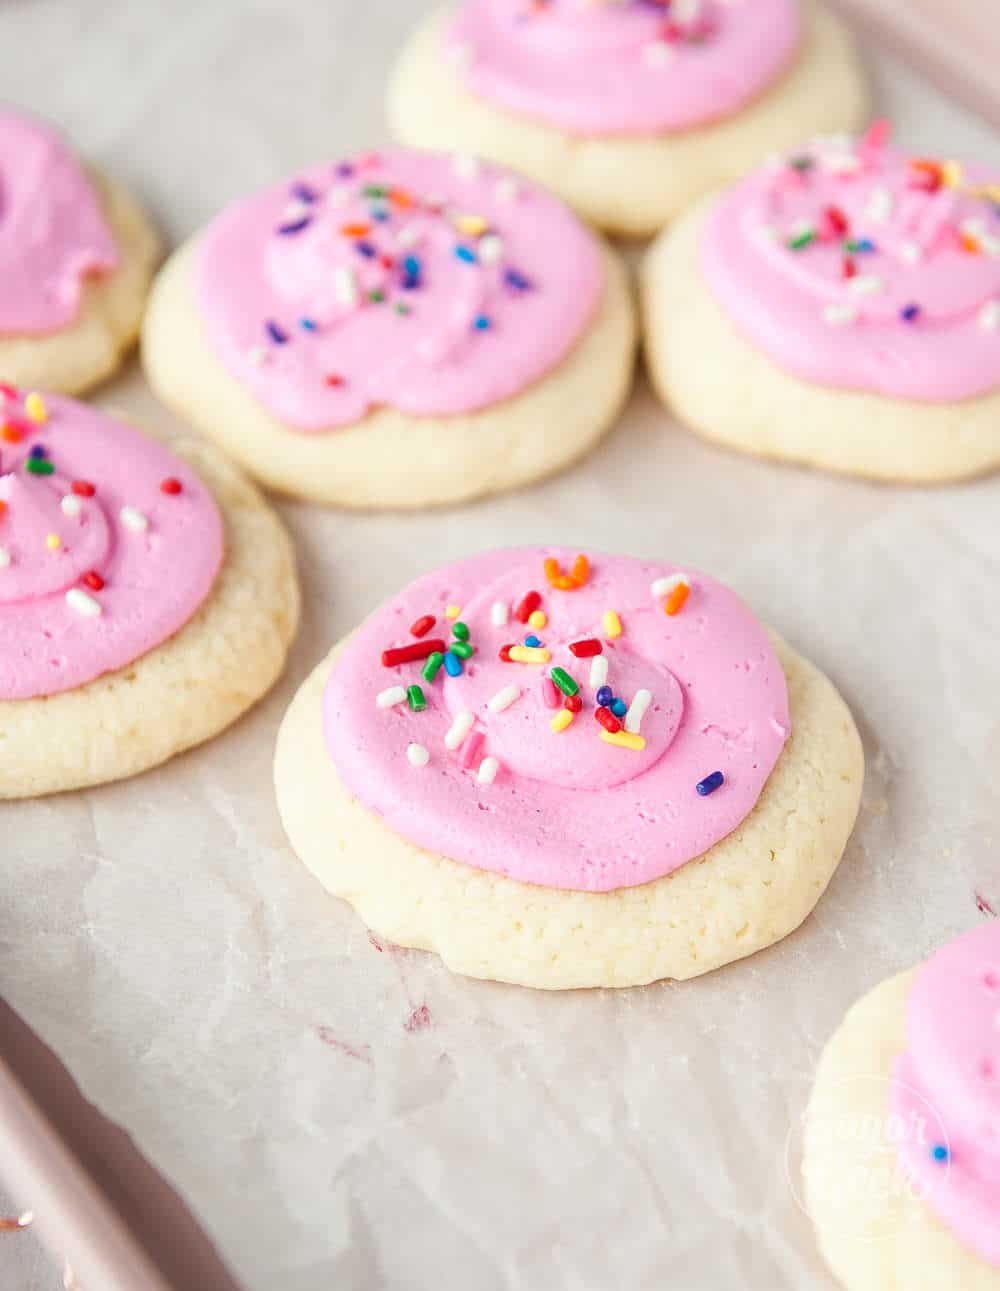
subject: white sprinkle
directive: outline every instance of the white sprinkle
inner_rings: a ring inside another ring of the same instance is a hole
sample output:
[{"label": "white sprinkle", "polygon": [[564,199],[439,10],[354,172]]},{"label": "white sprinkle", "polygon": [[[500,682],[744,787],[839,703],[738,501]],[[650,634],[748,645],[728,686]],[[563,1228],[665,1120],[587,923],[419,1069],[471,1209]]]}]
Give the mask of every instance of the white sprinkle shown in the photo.
[{"label": "white sprinkle", "polygon": [[828,173],[843,175],[856,173],[860,168],[861,164],[859,158],[849,152],[824,156],[822,160],[823,167]]},{"label": "white sprinkle", "polygon": [[884,223],[888,221],[891,215],[893,207],[893,199],[890,190],[884,187],[877,187],[871,191],[865,209],[865,214],[867,218],[876,223]]},{"label": "white sprinkle", "polygon": [[487,706],[492,712],[497,713],[504,711],[512,705],[521,695],[521,690],[517,685],[511,684],[496,693],[488,702]]},{"label": "white sprinkle", "polygon": [[848,280],[847,285],[850,291],[855,295],[864,296],[877,294],[881,293],[884,287],[883,279],[875,275],[860,274]]},{"label": "white sprinkle", "polygon": [[674,60],[675,54],[672,48],[664,41],[652,41],[643,46],[642,51],[643,60],[650,66],[665,66]]},{"label": "white sprinkle", "polygon": [[337,301],[341,304],[348,306],[357,305],[359,296],[357,282],[354,270],[346,266],[338,266],[334,271],[334,290]]},{"label": "white sprinkle", "polygon": [[855,306],[848,304],[830,304],[823,309],[823,318],[829,324],[839,326],[854,323],[858,317],[858,311]]},{"label": "white sprinkle", "polygon": [[693,22],[700,16],[702,8],[702,0],[674,0],[670,16],[672,20],[684,24]]},{"label": "white sprinkle", "polygon": [[290,223],[295,222],[310,214],[311,210],[310,204],[299,199],[295,199],[286,204],[282,213],[282,219],[283,223]]},{"label": "white sprinkle", "polygon": [[923,259],[923,250],[919,243],[912,241],[905,241],[900,246],[899,251],[900,259],[907,264],[915,264],[919,262]]},{"label": "white sprinkle", "polygon": [[675,574],[655,580],[651,586],[651,592],[654,598],[659,599],[667,596],[679,585],[684,585],[690,587],[690,581],[687,575],[682,573]]},{"label": "white sprinkle", "polygon": [[624,728],[626,732],[636,734],[640,732],[641,722],[652,701],[652,694],[647,689],[640,689],[635,694],[624,719]]},{"label": "white sprinkle", "polygon": [[480,262],[486,265],[493,265],[503,259],[505,249],[503,241],[500,237],[494,234],[488,234],[478,242],[478,251]]},{"label": "white sprinkle", "polygon": [[377,706],[380,708],[387,708],[392,707],[406,701],[407,697],[407,691],[405,687],[401,686],[394,686],[383,690],[377,694],[376,699]]},{"label": "white sprinkle", "polygon": [[495,189],[497,197],[504,201],[512,201],[519,195],[520,187],[517,181],[508,175],[499,179],[496,184]]},{"label": "white sprinkle", "polygon": [[462,744],[472,728],[475,718],[471,711],[465,710],[457,715],[445,736],[444,742],[447,749],[454,751]]},{"label": "white sprinkle", "polygon": [[249,348],[246,353],[246,359],[252,366],[257,367],[263,366],[266,361],[268,356],[267,348],[257,345]]},{"label": "white sprinkle", "polygon": [[61,510],[67,517],[74,518],[78,517],[81,513],[82,509],[82,504],[79,497],[72,495],[65,495],[61,501]]},{"label": "white sprinkle", "polygon": [[601,654],[594,657],[591,664],[589,683],[592,689],[598,689],[606,683],[608,675],[609,663],[607,655]]},{"label": "white sprinkle", "polygon": [[480,171],[480,162],[476,157],[465,154],[459,154],[454,157],[453,165],[456,172],[462,179],[476,179]]},{"label": "white sprinkle", "polygon": [[480,765],[477,778],[479,783],[487,785],[492,784],[495,780],[499,770],[499,761],[494,757],[490,756],[483,759]]},{"label": "white sprinkle", "polygon": [[978,321],[981,328],[985,331],[995,331],[1000,329],[1000,301],[991,301],[984,305],[978,314]]},{"label": "white sprinkle", "polygon": [[66,602],[69,607],[84,617],[97,617],[101,615],[102,609],[100,603],[81,589],[75,587],[68,590],[65,595]]},{"label": "white sprinkle", "polygon": [[416,245],[420,240],[421,235],[418,229],[412,225],[408,225],[399,230],[397,237],[397,242],[398,246],[404,249],[409,249]]},{"label": "white sprinkle", "polygon": [[779,240],[780,236],[780,231],[774,224],[762,223],[756,227],[756,232],[759,237],[768,241],[775,242]]},{"label": "white sprinkle", "polygon": [[11,562],[11,557],[7,548],[0,546],[0,568],[6,568],[10,566]]},{"label": "white sprinkle", "polygon": [[407,757],[411,765],[415,767],[422,767],[427,765],[430,756],[428,750],[423,745],[414,742],[409,744],[407,748]]},{"label": "white sprinkle", "polygon": [[148,519],[142,511],[132,506],[121,507],[120,516],[122,524],[132,532],[145,532],[148,528]]},{"label": "white sprinkle", "polygon": [[979,240],[980,247],[984,252],[992,258],[996,258],[1000,257],[1000,239],[993,235],[989,234],[983,234]]},{"label": "white sprinkle", "polygon": [[509,620],[509,604],[504,602],[495,602],[491,609],[491,621],[493,626],[499,627],[506,626]]},{"label": "white sprinkle", "polygon": [[351,191],[345,184],[332,189],[327,193],[326,201],[333,206],[338,207],[345,205],[349,199]]},{"label": "white sprinkle", "polygon": [[962,221],[960,225],[961,232],[971,237],[978,238],[982,236],[986,231],[986,225],[983,219],[976,217],[971,217]]}]

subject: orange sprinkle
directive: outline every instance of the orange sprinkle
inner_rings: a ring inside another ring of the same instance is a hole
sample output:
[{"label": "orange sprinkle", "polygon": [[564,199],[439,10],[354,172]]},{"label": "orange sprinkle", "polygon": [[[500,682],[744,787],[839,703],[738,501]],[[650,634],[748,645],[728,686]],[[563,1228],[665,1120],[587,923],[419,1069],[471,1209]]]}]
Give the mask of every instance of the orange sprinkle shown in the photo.
[{"label": "orange sprinkle", "polygon": [[370,232],[371,228],[370,224],[358,223],[343,225],[340,232],[347,237],[356,238],[360,238],[365,236]]},{"label": "orange sprinkle", "polygon": [[411,209],[415,204],[415,199],[407,191],[399,189],[391,189],[389,196],[392,203],[401,209]]},{"label": "orange sprinkle", "polygon": [[962,248],[965,252],[973,254],[978,254],[981,249],[979,241],[973,236],[967,233],[962,233],[959,240]]},{"label": "orange sprinkle", "polygon": [[690,588],[688,584],[679,581],[670,593],[665,603],[665,613],[669,616],[674,616],[682,609],[690,593]]},{"label": "orange sprinkle", "polygon": [[571,575],[577,586],[581,587],[585,585],[589,579],[591,570],[589,561],[586,556],[581,554],[576,559],[572,568]]},{"label": "orange sprinkle", "polygon": [[567,591],[580,589],[590,578],[590,563],[586,556],[580,555],[576,559],[569,575],[563,573],[559,562],[553,558],[547,558],[544,562],[544,570],[547,580],[554,589]]},{"label": "orange sprinkle", "polygon": [[0,432],[0,438],[9,443],[19,443],[23,437],[23,432],[17,427],[10,424],[5,424]]},{"label": "orange sprinkle", "polygon": [[4,500],[0,500],[0,517],[2,517],[7,508],[7,504]]}]

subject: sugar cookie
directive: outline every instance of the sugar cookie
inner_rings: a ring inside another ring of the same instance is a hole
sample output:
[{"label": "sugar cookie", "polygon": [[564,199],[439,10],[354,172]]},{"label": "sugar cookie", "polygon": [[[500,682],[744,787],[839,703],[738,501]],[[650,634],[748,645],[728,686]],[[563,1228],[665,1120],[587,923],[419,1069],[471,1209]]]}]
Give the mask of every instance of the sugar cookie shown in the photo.
[{"label": "sugar cookie", "polygon": [[395,151],[322,166],[232,205],[169,262],[155,285],[144,329],[143,354],[150,382],[163,400],[220,442],[262,481],[291,494],[350,506],[411,507],[452,502],[526,483],[565,465],[584,453],[612,423],[627,393],[633,365],[634,318],[623,266],[561,203],[509,173],[472,159]]},{"label": "sugar cookie", "polygon": [[840,21],[808,0],[757,0],[746,4],[720,0],[675,0],[669,11],[647,0],[604,5],[585,0],[555,0],[528,7],[520,0],[466,0],[456,9],[442,9],[416,32],[405,47],[389,85],[388,114],[395,135],[408,145],[475,152],[522,170],[553,189],[591,223],[619,235],[644,236],[654,232],[711,189],[737,177],[770,151],[792,145],[805,133],[858,128],[866,115],[868,96],[864,77],[851,41]]},{"label": "sugar cookie", "polygon": [[279,736],[275,770],[279,808],[296,853],[330,891],[350,902],[373,930],[400,944],[434,950],[460,973],[547,988],[632,985],[665,977],[688,978],[768,946],[798,926],[819,899],[843,852],[858,806],[863,770],[861,745],[849,712],[827,678],[767,633],[732,592],[706,576],[658,562],[532,549],[490,553],[422,577],[377,611],[313,673],[294,701]]},{"label": "sugar cookie", "polygon": [[123,353],[135,339],[158,252],[157,236],[135,199],[118,183],[85,170],[54,131],[36,119],[9,108],[0,109],[0,282],[0,382],[78,394],[115,371]]},{"label": "sugar cookie", "polygon": [[997,1291],[1000,1286],[1000,972],[1000,923],[991,921],[946,946],[918,969],[885,981],[852,1008],[822,1054],[804,1125],[804,1172],[807,1201],[825,1259],[848,1291],[878,1291],[888,1286],[927,1291],[949,1286],[966,1291]]},{"label": "sugar cookie", "polygon": [[298,591],[290,543],[278,520],[255,491],[217,451],[188,441],[168,448],[95,409],[60,396],[6,392],[0,410],[0,732],[0,799],[35,796],[123,778],[148,768],[218,733],[265,693],[281,672],[298,619]]},{"label": "sugar cookie", "polygon": [[1000,465],[1000,178],[981,167],[903,155],[888,144],[886,123],[876,123],[862,139],[820,139],[764,167],[685,217],[653,244],[642,275],[648,363],[659,393],[684,422],[708,437],[747,451],[878,478],[931,482],[972,476]]}]

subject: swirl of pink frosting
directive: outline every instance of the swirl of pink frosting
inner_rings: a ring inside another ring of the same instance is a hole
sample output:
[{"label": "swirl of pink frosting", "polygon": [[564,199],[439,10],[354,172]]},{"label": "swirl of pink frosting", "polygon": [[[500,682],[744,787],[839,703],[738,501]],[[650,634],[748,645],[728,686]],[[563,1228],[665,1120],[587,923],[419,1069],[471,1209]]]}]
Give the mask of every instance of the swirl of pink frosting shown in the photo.
[{"label": "swirl of pink frosting", "polygon": [[0,116],[0,335],[46,334],[67,326],[77,318],[84,281],[90,276],[115,269],[119,254],[93,186],[77,160],[52,130],[29,116],[4,108]]},{"label": "swirl of pink frosting", "polygon": [[598,242],[567,208],[535,186],[473,159],[397,150],[316,168],[229,206],[207,228],[198,251],[196,293],[209,343],[227,370],[271,413],[299,431],[319,431],[357,423],[372,406],[389,405],[417,417],[471,412],[512,396],[554,368],[571,349],[597,313],[603,286],[603,265]]},{"label": "swirl of pink frosting", "polygon": [[918,1187],[921,1195],[961,1243],[1000,1268],[1000,986],[1000,922],[993,921],[977,928],[941,949],[918,971],[909,995],[906,1014],[906,1049],[895,1061],[890,1107],[907,1127],[925,1123],[929,1106],[947,1135],[946,1142],[929,1141],[923,1134],[907,1133],[896,1146],[901,1166]]},{"label": "swirl of pink frosting", "polygon": [[[585,577],[573,552],[552,548],[501,551],[473,558],[421,578],[372,615],[339,653],[324,696],[324,730],[329,753],[349,790],[399,834],[421,847],[475,867],[551,888],[604,891],[641,884],[671,873],[737,828],[755,804],[791,729],[785,677],[764,629],[734,593],[706,576],[657,562],[610,556],[594,557]],[[399,663],[393,649],[425,654],[465,634],[474,651],[466,660],[451,658],[428,680],[421,659]],[[559,590],[548,581],[546,561],[562,566],[555,578],[581,584]],[[427,708],[413,710],[403,688],[419,685]],[[610,704],[626,705],[623,731],[605,730],[618,721]],[[535,592],[542,619],[524,622]],[[500,656],[508,644],[517,647],[511,661]],[[524,648],[529,635],[544,644]]]},{"label": "swirl of pink frosting", "polygon": [[548,0],[547,4],[520,0],[467,0],[447,29],[447,49],[471,92],[508,110],[574,133],[593,136],[681,131],[735,114],[778,78],[795,57],[801,41],[801,18],[796,0],[755,0],[751,3],[714,0],[631,0],[596,5],[589,0]]},{"label": "swirl of pink frosting", "polygon": [[160,444],[87,405],[56,396],[22,398],[8,386],[0,394],[0,700],[30,699],[72,689],[131,663],[169,638],[193,616],[210,592],[223,558],[223,523],[215,501],[189,466]]},{"label": "swirl of pink frosting", "polygon": [[813,383],[923,401],[946,402],[986,394],[1000,387],[1000,181],[981,168],[906,156],[887,146],[885,123],[877,123],[862,140],[819,139],[786,160],[770,164],[728,190],[710,214],[701,245],[702,265],[710,290],[737,327],[782,369]]}]

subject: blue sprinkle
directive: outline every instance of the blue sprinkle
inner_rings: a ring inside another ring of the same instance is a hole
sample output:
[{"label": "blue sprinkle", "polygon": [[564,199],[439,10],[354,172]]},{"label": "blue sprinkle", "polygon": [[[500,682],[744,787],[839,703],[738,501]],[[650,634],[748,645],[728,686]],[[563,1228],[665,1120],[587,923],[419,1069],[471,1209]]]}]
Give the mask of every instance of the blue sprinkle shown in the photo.
[{"label": "blue sprinkle", "polygon": [[906,322],[913,322],[917,320],[921,313],[921,307],[913,302],[901,309],[900,314],[901,319]]},{"label": "blue sprinkle", "polygon": [[721,787],[725,779],[724,774],[720,771],[715,771],[701,781],[696,786],[696,791],[701,796],[708,796]]},{"label": "blue sprinkle", "polygon": [[524,275],[513,268],[509,268],[505,271],[504,280],[507,285],[514,290],[519,291],[526,291],[531,289],[532,285],[531,281]]},{"label": "blue sprinkle", "polygon": [[355,248],[358,253],[367,258],[374,258],[377,253],[376,247],[370,242],[363,240],[355,241]]},{"label": "blue sprinkle", "polygon": [[277,233],[286,236],[296,234],[310,225],[312,221],[312,216],[307,214],[298,220],[278,226]]},{"label": "blue sprinkle", "polygon": [[857,241],[857,251],[864,253],[873,253],[877,251],[876,245],[870,238],[864,238]]},{"label": "blue sprinkle", "polygon": [[463,670],[463,661],[449,649],[444,656],[444,666],[445,670],[449,676],[456,677],[462,674]]},{"label": "blue sprinkle", "polygon": [[616,698],[608,705],[609,709],[615,716],[620,718],[625,716],[627,712],[627,706],[623,700]]},{"label": "blue sprinkle", "polygon": [[454,249],[454,253],[457,258],[467,263],[476,263],[477,258],[475,252],[470,248],[461,244],[457,244]]},{"label": "blue sprinkle", "polygon": [[932,1156],[935,1161],[941,1163],[949,1161],[950,1157],[950,1152],[947,1146],[943,1144],[936,1144],[932,1150]]},{"label": "blue sprinkle", "polygon": [[299,320],[301,328],[313,332],[317,330],[317,323],[311,318],[304,317]]},{"label": "blue sprinkle", "polygon": [[283,344],[287,342],[289,338],[287,333],[283,331],[277,323],[272,320],[266,320],[265,327],[270,338],[277,344]]},{"label": "blue sprinkle", "polygon": [[310,186],[302,182],[298,182],[292,186],[291,192],[294,197],[299,200],[310,204],[316,202],[319,196],[317,192]]},{"label": "blue sprinkle", "polygon": [[540,639],[533,634],[530,634],[524,638],[524,645],[528,647],[535,648],[541,647],[542,643]]},{"label": "blue sprinkle", "polygon": [[370,213],[372,218],[378,222],[387,222],[390,218],[390,212],[384,208],[373,208]]},{"label": "blue sprinkle", "polygon": [[488,330],[491,326],[491,321],[489,317],[485,315],[480,315],[475,318],[473,326],[475,330],[483,331]]},{"label": "blue sprinkle", "polygon": [[36,460],[40,460],[47,457],[47,450],[42,444],[35,444],[30,450],[30,457]]},{"label": "blue sprinkle", "polygon": [[610,686],[604,685],[599,688],[596,693],[596,701],[599,706],[604,707],[608,707],[612,702],[614,698],[613,692]]},{"label": "blue sprinkle", "polygon": [[404,258],[402,263],[404,271],[408,276],[415,277],[419,277],[422,267],[420,259],[413,255],[409,255]]}]

